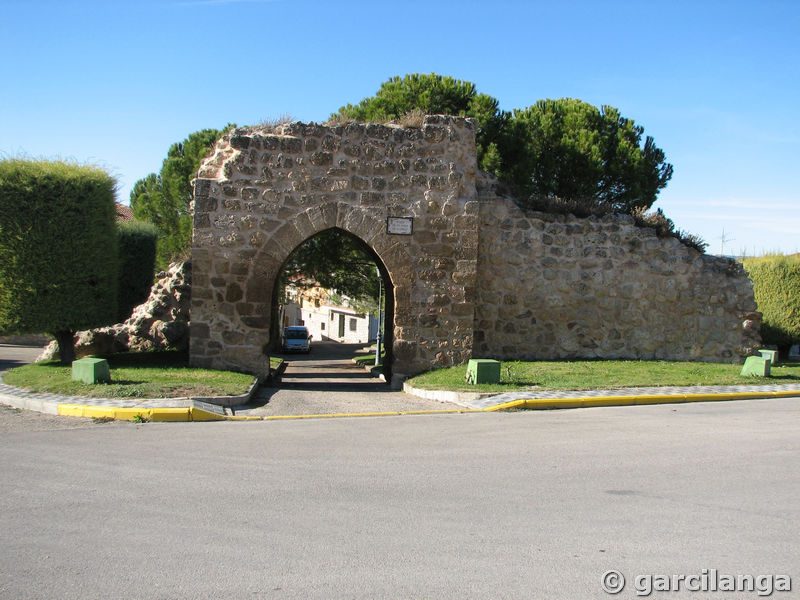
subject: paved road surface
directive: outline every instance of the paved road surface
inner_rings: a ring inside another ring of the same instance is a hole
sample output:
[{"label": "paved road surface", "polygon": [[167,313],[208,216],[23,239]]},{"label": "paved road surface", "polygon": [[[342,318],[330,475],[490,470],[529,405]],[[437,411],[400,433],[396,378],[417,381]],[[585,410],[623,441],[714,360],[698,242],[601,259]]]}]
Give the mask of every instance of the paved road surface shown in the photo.
[{"label": "paved road surface", "polygon": [[[16,431],[24,431],[62,429],[72,429],[78,427],[86,427],[94,425],[91,419],[61,417],[39,413],[34,411],[25,411],[16,409],[0,404],[0,434]],[[40,355],[44,347],[0,344],[0,373],[9,369],[32,362]]]},{"label": "paved road surface", "polygon": [[29,346],[5,344],[0,344],[0,373],[12,368],[33,362],[41,353],[44,348],[43,346]]},{"label": "paved road surface", "polygon": [[[0,434],[0,597],[4,599],[212,599],[223,598],[334,599],[602,599],[601,575],[618,568],[629,581],[625,592],[614,598],[634,598],[636,575],[699,575],[704,568],[735,575],[788,574],[800,586],[800,403],[795,399],[557,411],[288,421],[132,425]],[[686,599],[696,594],[654,592],[649,598]],[[751,594],[711,594],[699,597],[757,598]]]},{"label": "paved road surface", "polygon": [[352,359],[364,345],[342,344],[334,342],[315,342],[310,354],[290,354],[282,355],[289,364],[279,386],[262,388],[252,404],[245,409],[236,410],[237,415],[252,415],[256,416],[341,413],[351,413],[454,409],[456,405],[418,398],[393,390],[381,380],[371,376],[364,368],[353,363]]}]

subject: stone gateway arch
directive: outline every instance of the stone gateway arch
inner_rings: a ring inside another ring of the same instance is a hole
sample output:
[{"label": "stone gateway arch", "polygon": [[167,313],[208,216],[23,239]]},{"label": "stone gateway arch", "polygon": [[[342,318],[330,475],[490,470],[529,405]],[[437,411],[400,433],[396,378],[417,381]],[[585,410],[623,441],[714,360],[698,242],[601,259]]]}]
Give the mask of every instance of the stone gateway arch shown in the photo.
[{"label": "stone gateway arch", "polygon": [[279,273],[289,256],[303,241],[334,227],[360,239],[374,255],[391,292],[387,322],[388,365],[394,383],[432,368],[464,363],[471,357],[510,359],[595,358],[740,361],[760,345],[759,322],[750,281],[736,261],[704,255],[672,238],[658,238],[653,230],[636,226],[630,216],[582,217],[523,212],[512,200],[497,193],[495,180],[477,171],[474,120],[432,115],[416,128],[374,124],[322,125],[295,122],[272,128],[240,128],[224,136],[202,165],[195,183],[190,357],[193,365],[267,374],[269,348],[279,334],[274,317]]}]

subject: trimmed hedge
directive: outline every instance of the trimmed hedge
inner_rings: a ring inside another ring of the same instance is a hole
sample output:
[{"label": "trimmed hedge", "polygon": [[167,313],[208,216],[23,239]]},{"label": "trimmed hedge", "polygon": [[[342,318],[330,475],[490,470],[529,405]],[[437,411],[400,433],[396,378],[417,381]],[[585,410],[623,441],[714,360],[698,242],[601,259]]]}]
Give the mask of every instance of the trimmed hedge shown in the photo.
[{"label": "trimmed hedge", "polygon": [[114,198],[116,181],[100,168],[55,161],[38,161],[8,159],[0,161],[0,308],[0,330],[9,333],[50,333],[56,336],[62,349],[62,360],[72,354],[71,348],[63,348],[74,331],[110,324],[116,319],[118,261]]},{"label": "trimmed hedge", "polygon": [[764,345],[776,345],[781,355],[785,356],[792,345],[800,342],[800,256],[769,255],[757,258],[745,259],[743,264],[754,285],[754,293],[759,311],[763,314],[762,323],[762,337]]},{"label": "trimmed hedge", "polygon": [[120,271],[118,293],[118,309],[116,321],[123,322],[129,318],[134,308],[145,301],[149,295],[153,282],[158,234],[157,228],[152,224],[134,220],[118,223],[117,230],[119,247]]}]

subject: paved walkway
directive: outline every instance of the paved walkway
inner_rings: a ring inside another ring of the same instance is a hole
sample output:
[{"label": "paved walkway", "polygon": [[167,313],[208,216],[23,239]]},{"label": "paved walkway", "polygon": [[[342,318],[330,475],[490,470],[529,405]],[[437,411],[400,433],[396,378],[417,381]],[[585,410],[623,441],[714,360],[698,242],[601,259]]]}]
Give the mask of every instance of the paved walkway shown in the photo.
[{"label": "paved walkway", "polygon": [[0,403],[19,408],[54,414],[80,414],[64,409],[75,406],[124,411],[129,416],[140,412],[152,415],[162,410],[166,420],[183,420],[174,417],[176,411],[191,411],[196,409],[207,414],[205,418],[230,416],[255,419],[340,414],[402,413],[477,410],[490,410],[500,407],[526,406],[530,408],[543,408],[722,400],[783,396],[800,396],[800,384],[715,386],[647,387],[583,391],[534,391],[512,392],[486,397],[463,395],[449,399],[446,392],[435,398],[421,398],[402,392],[391,391],[385,383],[373,377],[349,359],[358,347],[325,342],[316,344],[310,355],[286,355],[288,366],[281,383],[275,387],[261,387],[248,405],[224,408],[186,398],[144,399],[93,398],[29,392],[2,383],[2,370],[32,361],[41,349],[0,345]]},{"label": "paved walkway", "polygon": [[400,391],[393,391],[383,380],[373,377],[365,368],[354,363],[351,357],[363,352],[362,345],[342,344],[331,342],[316,342],[309,354],[289,354],[282,356],[288,365],[279,385],[274,387],[263,387],[258,391],[249,405],[232,409],[236,416],[269,417],[284,415],[355,414],[394,412],[428,411],[459,408],[451,403],[415,397]]}]

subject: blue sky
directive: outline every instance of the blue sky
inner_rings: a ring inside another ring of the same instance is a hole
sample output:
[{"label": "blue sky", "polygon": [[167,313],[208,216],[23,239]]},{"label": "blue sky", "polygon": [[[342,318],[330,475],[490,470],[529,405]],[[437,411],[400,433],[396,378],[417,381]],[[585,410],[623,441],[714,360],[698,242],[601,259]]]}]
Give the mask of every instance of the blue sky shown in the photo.
[{"label": "blue sky", "polygon": [[542,98],[575,97],[597,105],[612,105],[644,127],[674,166],[674,176],[656,204],[683,229],[704,237],[712,253],[720,253],[724,230],[726,254],[800,251],[800,4],[797,0],[711,1],[473,1],[173,0],[88,1],[79,0],[0,0],[0,155],[77,159],[106,167],[120,179],[119,199],[127,203],[131,185],[159,167],[170,145],[203,128],[253,124],[287,114],[302,121],[323,121],[341,105],[372,95],[389,76],[430,71],[474,82],[480,91],[498,98],[502,109],[523,108]]}]

